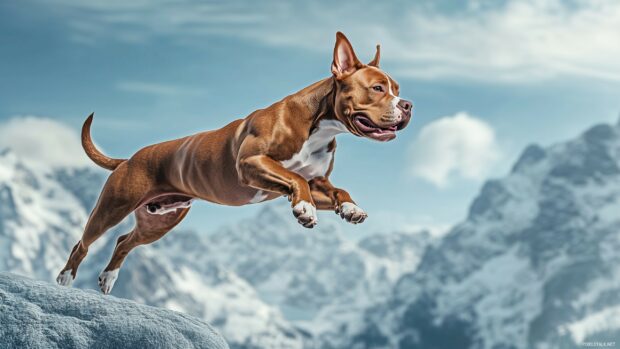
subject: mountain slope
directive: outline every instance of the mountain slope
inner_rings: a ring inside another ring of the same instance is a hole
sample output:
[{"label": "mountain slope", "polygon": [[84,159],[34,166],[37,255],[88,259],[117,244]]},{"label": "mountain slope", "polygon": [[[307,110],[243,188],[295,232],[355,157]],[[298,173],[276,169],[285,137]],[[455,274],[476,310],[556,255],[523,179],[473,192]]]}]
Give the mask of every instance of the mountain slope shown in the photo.
[{"label": "mountain slope", "polygon": [[[264,205],[257,215],[207,236],[177,229],[154,244],[137,248],[129,253],[111,295],[134,300],[145,304],[177,310],[203,319],[214,325],[227,339],[232,348],[310,348],[341,340],[343,328],[349,333],[360,326],[359,320],[364,309],[385,299],[400,276],[415,269],[425,248],[435,239],[426,232],[396,232],[371,236],[358,242],[345,239],[340,229],[346,223],[333,213],[322,213],[320,225],[311,231],[300,227],[292,216],[289,205],[282,201]],[[88,169],[63,168],[51,169],[24,162],[9,150],[0,154],[0,197],[3,203],[0,207],[0,270],[7,270],[39,279],[52,281],[65,262],[69,252],[81,235],[89,213],[105,177],[105,173]],[[130,218],[94,243],[79,270],[74,287],[98,289],[97,276],[111,256],[117,236],[130,230],[132,223]]]},{"label": "mountain slope", "polygon": [[472,204],[467,220],[458,225],[435,247],[429,248],[416,271],[401,278],[388,301],[367,311],[365,325],[346,347],[355,348],[557,348],[579,347],[585,342],[614,341],[620,334],[620,269],[618,248],[620,244],[620,132],[619,126],[597,125],[574,140],[546,148],[531,146],[526,149],[508,176],[500,180],[488,181]]},{"label": "mountain slope", "polygon": [[301,228],[291,216],[289,204],[282,202],[264,206],[256,217],[243,220],[237,225],[225,228],[206,238],[207,253],[195,256],[202,263],[213,261],[232,270],[253,285],[264,300],[281,308],[289,320],[315,335],[326,336],[334,329],[357,322],[363,309],[385,298],[398,278],[403,274],[414,270],[425,248],[434,238],[427,232],[398,232],[374,235],[357,242],[344,238],[340,227],[346,223],[333,213],[325,212],[320,215],[318,225],[312,230]]},{"label": "mountain slope", "polygon": [[39,279],[50,280],[65,263],[67,255],[79,237],[88,215],[84,205],[87,200],[91,206],[102,178],[90,170],[56,169],[48,169],[44,171],[26,164],[10,151],[5,150],[0,152],[0,226],[0,270],[7,270]]},{"label": "mountain slope", "polygon": [[[229,341],[232,348],[272,347],[277,348],[301,348],[302,337],[281,315],[277,309],[264,303],[249,284],[234,274],[212,263],[200,265],[200,269],[194,267],[192,256],[175,249],[173,245],[199,239],[190,233],[175,232],[154,245],[137,248],[130,254],[112,294],[147,304],[174,309],[197,316],[213,323]],[[25,162],[8,149],[0,153],[0,269],[42,280],[53,282],[55,277],[66,261],[70,250],[79,238],[106,174],[89,169],[61,168],[53,169]],[[92,246],[78,273],[75,286],[97,289],[97,276],[110,258],[117,236],[129,230],[130,220],[106,234]],[[202,253],[200,242],[194,251]]]}]

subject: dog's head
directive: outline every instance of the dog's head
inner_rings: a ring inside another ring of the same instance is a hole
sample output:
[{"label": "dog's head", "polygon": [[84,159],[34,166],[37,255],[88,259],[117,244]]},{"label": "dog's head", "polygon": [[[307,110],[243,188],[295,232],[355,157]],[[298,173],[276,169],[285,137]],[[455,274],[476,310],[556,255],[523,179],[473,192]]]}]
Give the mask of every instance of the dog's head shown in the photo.
[{"label": "dog's head", "polygon": [[406,127],[411,117],[413,106],[412,102],[399,98],[399,84],[379,68],[380,49],[378,45],[374,59],[367,64],[360,63],[349,41],[342,33],[337,32],[333,61],[331,70],[336,81],[335,113],[337,118],[346,125],[347,129],[353,134],[381,141],[388,141],[396,138],[396,132]]}]

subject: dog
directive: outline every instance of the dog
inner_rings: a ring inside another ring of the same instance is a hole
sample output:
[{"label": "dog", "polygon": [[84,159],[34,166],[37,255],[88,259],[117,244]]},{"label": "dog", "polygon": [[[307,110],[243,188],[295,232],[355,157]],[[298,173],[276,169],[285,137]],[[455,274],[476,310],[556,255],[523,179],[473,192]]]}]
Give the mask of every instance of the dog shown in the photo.
[{"label": "dog", "polygon": [[161,238],[186,216],[193,200],[199,199],[223,205],[238,206],[263,202],[285,195],[291,203],[293,215],[302,226],[312,229],[317,223],[317,210],[333,210],[349,223],[362,223],[368,216],[353,200],[348,192],[331,184],[329,176],[333,169],[336,146],[335,136],[344,132],[382,142],[394,140],[397,131],[404,129],[411,119],[413,103],[399,97],[399,84],[379,68],[380,46],[376,47],[374,59],[367,64],[360,63],[346,35],[337,32],[330,77],[313,84],[264,109],[257,110],[244,119],[236,120],[219,129],[144,147],[128,159],[113,159],[103,154],[94,145],[90,135],[93,113],[86,120],[82,129],[82,145],[89,158],[99,166],[112,171],[88,220],[82,237],[72,250],[65,266],[57,277],[58,284],[70,286],[77,274],[78,266],[86,255],[90,245],[109,229],[134,212],[136,224],[132,231],[119,237],[110,262],[99,276],[99,285],[103,294],[109,294],[117,278],[120,267],[128,253],[137,246],[151,243]]}]

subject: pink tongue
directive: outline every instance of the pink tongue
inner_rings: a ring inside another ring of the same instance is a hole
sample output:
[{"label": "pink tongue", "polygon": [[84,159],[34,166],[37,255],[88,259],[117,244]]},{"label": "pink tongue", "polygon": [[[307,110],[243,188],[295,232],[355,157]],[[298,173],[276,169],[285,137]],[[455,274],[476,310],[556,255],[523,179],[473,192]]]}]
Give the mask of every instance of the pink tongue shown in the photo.
[{"label": "pink tongue", "polygon": [[360,121],[359,120],[355,120],[357,125],[362,131],[366,132],[370,132],[378,130],[377,128],[371,127],[366,125]]},{"label": "pink tongue", "polygon": [[380,129],[376,129],[370,133],[375,134],[381,135],[388,134],[393,134],[394,132],[394,130],[388,129],[390,130]]},{"label": "pink tongue", "polygon": [[397,125],[391,126],[389,128],[383,129],[375,127],[372,127],[367,125],[358,119],[355,120],[355,121],[359,129],[363,131],[364,132],[369,132],[381,134],[385,132],[393,132],[397,131]]}]

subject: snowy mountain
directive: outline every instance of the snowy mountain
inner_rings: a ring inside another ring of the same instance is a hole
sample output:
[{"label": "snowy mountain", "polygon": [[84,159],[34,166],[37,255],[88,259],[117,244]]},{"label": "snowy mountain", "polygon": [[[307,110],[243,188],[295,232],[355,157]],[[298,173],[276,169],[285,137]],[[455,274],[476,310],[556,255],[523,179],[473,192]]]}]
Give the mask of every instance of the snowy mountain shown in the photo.
[{"label": "snowy mountain", "polygon": [[0,151],[0,257],[0,270],[6,270],[43,280],[53,280],[53,276],[66,261],[67,253],[76,242],[87,219],[86,202],[90,206],[94,202],[96,193],[102,182],[102,177],[89,170],[59,169],[42,169],[25,164],[11,150]]},{"label": "snowy mountain", "polygon": [[281,309],[289,320],[311,333],[321,336],[336,327],[356,321],[364,309],[375,303],[385,299],[400,276],[415,269],[425,248],[433,239],[428,232],[398,232],[371,236],[357,243],[345,238],[340,228],[344,223],[337,215],[326,212],[320,216],[320,224],[310,231],[299,226],[290,216],[288,203],[266,205],[256,217],[244,220],[235,226],[223,229],[207,238],[208,252],[202,255],[205,260],[210,260],[231,269],[254,286],[263,299]]},{"label": "snowy mountain", "polygon": [[321,224],[309,231],[299,226],[290,216],[288,203],[282,202],[264,206],[256,217],[243,220],[237,225],[225,228],[208,237],[209,253],[204,257],[232,269],[255,286],[265,299],[288,308],[300,317],[313,316],[313,312],[340,297],[354,295],[359,297],[359,292],[365,292],[379,285],[392,282],[406,271],[415,269],[421,253],[430,239],[429,233],[397,233],[373,236],[358,243],[344,238],[341,226],[345,223],[335,214],[325,213],[321,215]]},{"label": "snowy mountain", "polygon": [[123,348],[127,349],[162,348],[228,349],[228,346],[222,337],[209,325],[195,318],[172,311],[150,307],[112,297],[102,297],[97,293],[61,287],[40,281],[36,281],[8,273],[0,272],[0,329],[0,349],[24,348],[35,349],[61,348],[65,349],[98,348]]},{"label": "snowy mountain", "polygon": [[[191,254],[184,254],[177,246],[195,243],[194,253],[202,252],[203,243],[196,235],[189,232],[174,232],[156,244],[135,249],[128,257],[112,295],[135,300],[145,304],[169,308],[197,316],[213,324],[227,339],[232,348],[302,348],[302,337],[282,316],[279,310],[263,302],[249,284],[234,274],[212,263],[195,264]],[[105,173],[89,169],[47,168],[23,161],[11,151],[0,151],[0,270],[7,271],[52,282],[66,261],[69,252],[82,233],[83,227],[105,177]],[[75,286],[96,289],[98,274],[110,258],[117,236],[129,230],[131,222],[126,222],[94,243],[79,271]]]},{"label": "snowy mountain", "polygon": [[500,180],[488,181],[472,204],[467,219],[452,229],[438,245],[428,249],[416,271],[401,277],[389,301],[366,311],[365,325],[344,348],[568,348],[599,343],[615,342],[620,335],[620,213],[620,126],[598,125],[588,130],[577,139],[545,148],[533,145],[526,149],[508,176]]},{"label": "snowy mountain", "polygon": [[[342,328],[357,328],[361,315],[366,308],[385,300],[400,276],[415,269],[424,250],[433,239],[427,232],[399,232],[372,236],[357,242],[344,238],[340,227],[346,223],[333,213],[321,214],[321,224],[312,230],[301,228],[292,217],[287,203],[264,204],[259,214],[210,235],[201,235],[188,231],[175,230],[156,243],[133,250],[125,262],[111,295],[134,300],[145,304],[177,310],[204,319],[218,329],[233,348],[319,348]],[[50,168],[21,159],[10,151],[2,151],[0,158],[0,269],[51,282],[65,262],[71,248],[79,238],[107,173],[87,168]],[[74,287],[97,289],[97,276],[111,256],[117,236],[130,230],[133,221],[129,220],[106,234],[92,246],[78,273]]]}]

